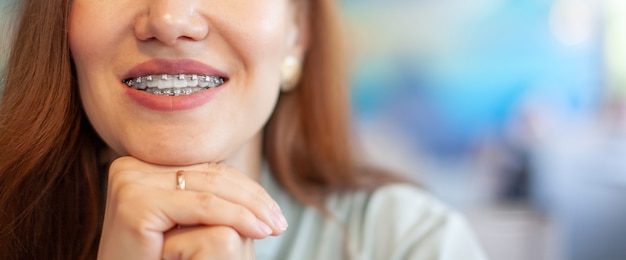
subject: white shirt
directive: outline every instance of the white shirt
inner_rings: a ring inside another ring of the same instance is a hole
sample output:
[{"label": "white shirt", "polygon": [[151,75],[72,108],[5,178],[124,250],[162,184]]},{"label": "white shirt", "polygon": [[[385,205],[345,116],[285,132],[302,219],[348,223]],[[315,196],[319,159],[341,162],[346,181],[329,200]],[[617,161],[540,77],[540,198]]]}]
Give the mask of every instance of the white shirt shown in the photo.
[{"label": "white shirt", "polygon": [[277,184],[267,170],[261,176],[261,184],[279,204],[289,224],[289,228],[280,236],[256,241],[256,257],[261,260],[270,259],[295,259],[299,260],[316,259],[322,260],[345,259],[381,259],[385,260],[406,259],[428,260],[432,259],[453,260],[478,260],[487,259],[464,218],[418,188],[407,184],[396,184],[384,186],[371,193],[361,191],[330,195],[324,206],[337,218],[329,218],[313,207],[300,203]]}]

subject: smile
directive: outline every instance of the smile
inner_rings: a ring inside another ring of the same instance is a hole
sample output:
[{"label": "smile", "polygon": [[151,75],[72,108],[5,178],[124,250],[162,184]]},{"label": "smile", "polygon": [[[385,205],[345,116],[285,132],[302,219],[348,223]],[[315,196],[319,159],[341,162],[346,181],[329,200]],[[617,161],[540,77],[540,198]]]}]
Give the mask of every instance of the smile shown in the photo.
[{"label": "smile", "polygon": [[150,75],[124,80],[122,82],[132,88],[150,93],[151,94],[169,96],[174,96],[189,95],[204,90],[221,86],[227,81],[227,79],[219,76],[210,75],[182,74],[172,75],[165,74],[161,75]]}]

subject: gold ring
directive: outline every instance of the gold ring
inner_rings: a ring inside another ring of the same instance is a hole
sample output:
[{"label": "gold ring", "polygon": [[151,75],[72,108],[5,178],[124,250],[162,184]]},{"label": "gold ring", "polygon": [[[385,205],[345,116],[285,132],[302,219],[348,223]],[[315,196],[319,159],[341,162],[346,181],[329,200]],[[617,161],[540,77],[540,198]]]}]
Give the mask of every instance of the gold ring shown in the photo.
[{"label": "gold ring", "polygon": [[176,172],[176,190],[185,190],[186,184],[184,176],[184,171],[182,170],[180,170]]}]

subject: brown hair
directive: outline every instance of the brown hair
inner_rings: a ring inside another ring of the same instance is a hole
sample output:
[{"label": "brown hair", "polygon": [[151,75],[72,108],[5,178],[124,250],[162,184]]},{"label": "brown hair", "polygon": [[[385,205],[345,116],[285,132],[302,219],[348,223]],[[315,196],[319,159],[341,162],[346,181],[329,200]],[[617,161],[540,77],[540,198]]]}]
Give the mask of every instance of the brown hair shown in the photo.
[{"label": "brown hair", "polygon": [[399,180],[371,166],[365,166],[357,163],[351,141],[350,126],[349,93],[343,40],[336,0],[317,0],[309,2],[311,15],[309,21],[311,40],[300,83],[292,92],[282,94],[276,109],[266,128],[264,142],[264,154],[273,173],[281,184],[293,195],[301,201],[316,206],[323,211],[320,201],[332,191],[359,188],[373,189],[385,183]]},{"label": "brown hair", "polygon": [[[67,34],[70,0],[48,1],[24,0],[14,42],[7,65],[4,94],[0,106],[0,259],[81,259],[96,258],[101,218],[101,182],[98,169],[98,154],[105,146],[86,120],[81,106],[70,53]],[[339,49],[341,45],[336,18],[336,3],[332,0],[312,0],[310,4],[311,43],[300,85],[292,92],[281,95],[276,109],[265,130],[264,155],[277,180],[292,194],[301,201],[321,208],[321,199],[331,191],[364,187],[374,187],[386,181],[383,177],[366,178],[362,176],[384,176],[375,174],[361,174],[368,171],[358,169],[351,148],[349,130],[348,87]]]}]

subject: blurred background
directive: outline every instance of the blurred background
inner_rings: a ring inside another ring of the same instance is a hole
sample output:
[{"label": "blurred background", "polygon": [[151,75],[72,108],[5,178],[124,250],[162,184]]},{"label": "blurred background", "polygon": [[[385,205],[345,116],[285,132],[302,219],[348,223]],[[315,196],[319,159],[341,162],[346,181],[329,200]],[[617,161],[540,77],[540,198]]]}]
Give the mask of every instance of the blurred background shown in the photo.
[{"label": "blurred background", "polygon": [[[626,259],[626,49],[626,0],[341,0],[351,47],[354,67],[352,76],[354,124],[368,159],[417,180],[438,197],[466,214],[490,257],[494,259]],[[0,1],[0,39],[8,38],[10,15],[9,0]],[[0,40],[0,67],[6,56],[6,41]]]},{"label": "blurred background", "polygon": [[626,259],[626,101],[626,1],[620,0],[436,0],[342,0],[354,53],[353,95],[354,121],[367,155],[371,160],[414,178],[446,202],[466,213],[491,259]]}]

